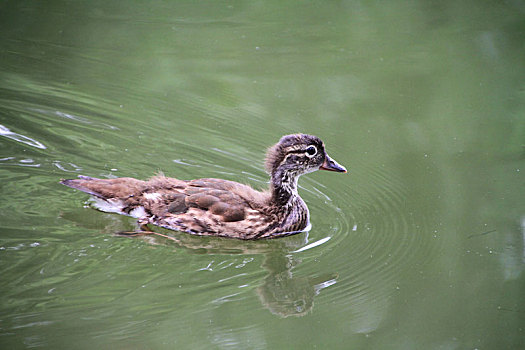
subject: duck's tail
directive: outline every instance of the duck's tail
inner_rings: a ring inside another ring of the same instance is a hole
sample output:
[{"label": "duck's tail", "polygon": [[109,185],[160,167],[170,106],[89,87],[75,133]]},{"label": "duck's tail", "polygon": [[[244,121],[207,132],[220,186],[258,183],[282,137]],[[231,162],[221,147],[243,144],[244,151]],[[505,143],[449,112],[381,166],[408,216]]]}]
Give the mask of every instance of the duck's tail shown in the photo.
[{"label": "duck's tail", "polygon": [[100,198],[104,198],[101,193],[93,190],[88,184],[93,181],[97,181],[102,180],[97,178],[82,175],[78,175],[78,179],[60,179],[60,183],[64,185],[84,192],[89,194]]},{"label": "duck's tail", "polygon": [[101,179],[82,175],[78,175],[78,179],[64,179],[60,180],[60,183],[67,186],[81,191],[102,199],[119,198],[129,197],[129,196],[141,191],[143,187],[144,181],[130,178]]},{"label": "duck's tail", "polygon": [[67,186],[84,192],[93,196],[92,206],[102,211],[122,214],[140,218],[146,215],[143,207],[129,207],[128,199],[141,192],[145,182],[138,179],[128,178],[101,179],[80,175],[78,179],[61,179],[60,183]]}]

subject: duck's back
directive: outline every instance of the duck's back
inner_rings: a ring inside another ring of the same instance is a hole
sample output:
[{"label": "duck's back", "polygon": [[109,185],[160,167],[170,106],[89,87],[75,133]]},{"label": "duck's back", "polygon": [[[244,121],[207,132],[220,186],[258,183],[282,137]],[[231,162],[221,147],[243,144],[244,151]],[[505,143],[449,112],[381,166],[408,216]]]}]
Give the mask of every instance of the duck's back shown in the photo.
[{"label": "duck's back", "polygon": [[64,185],[86,192],[95,197],[94,206],[102,211],[118,213],[131,216],[165,228],[189,232],[195,234],[233,237],[247,239],[263,238],[286,228],[281,226],[285,213],[280,214],[279,209],[271,206],[271,194],[267,191],[260,192],[246,185],[226,180],[208,178],[185,181],[161,176],[154,177],[147,181],[130,178],[100,179],[82,176],[78,179],[61,181]]}]

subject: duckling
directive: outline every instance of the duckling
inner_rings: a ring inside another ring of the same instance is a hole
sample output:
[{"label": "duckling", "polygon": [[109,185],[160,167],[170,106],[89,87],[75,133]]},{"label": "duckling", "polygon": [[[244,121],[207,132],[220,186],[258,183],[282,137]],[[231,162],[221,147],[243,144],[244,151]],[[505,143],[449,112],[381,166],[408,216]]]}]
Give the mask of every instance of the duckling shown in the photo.
[{"label": "duckling", "polygon": [[94,202],[94,207],[102,211],[126,215],[137,218],[142,229],[151,224],[172,230],[187,232],[196,235],[216,236],[250,240],[265,239],[282,237],[308,230],[310,225],[308,208],[298,193],[297,184],[299,176],[318,170],[325,170],[346,173],[347,169],[328,156],[323,142],[316,136],[304,134],[290,134],[282,137],[278,143],[268,149],[265,163],[265,167],[271,178],[268,190],[258,191],[247,185],[222,179],[206,178],[191,180],[181,180],[160,175],[145,181],[127,177],[108,179],[101,179],[80,175],[78,179],[62,179],[60,183],[92,195]]}]

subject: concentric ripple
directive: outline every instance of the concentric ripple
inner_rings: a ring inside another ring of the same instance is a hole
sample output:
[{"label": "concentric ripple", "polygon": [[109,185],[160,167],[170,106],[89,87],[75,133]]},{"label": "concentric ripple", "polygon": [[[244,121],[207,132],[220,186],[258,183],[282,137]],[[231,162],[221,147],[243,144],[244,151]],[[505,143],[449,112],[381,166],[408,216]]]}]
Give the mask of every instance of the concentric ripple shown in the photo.
[{"label": "concentric ripple", "polygon": [[[429,237],[433,234],[429,227],[428,221],[418,208],[412,204],[411,194],[405,184],[393,175],[394,169],[357,163],[350,166],[347,177],[334,179],[330,186],[322,184],[320,180],[307,179],[302,190],[307,190],[308,203],[312,214],[313,229],[310,234],[310,241],[307,245],[296,250],[294,255],[319,260],[327,260],[339,277],[330,297],[331,303],[351,299],[353,303],[345,302],[345,305],[353,305],[354,312],[363,315],[362,322],[369,322],[371,313],[376,313],[378,321],[387,307],[386,299],[400,288],[398,281],[402,273],[408,269],[422,267],[438,250],[437,244]],[[366,331],[375,328],[374,324],[364,324],[355,331]],[[315,263],[305,268],[311,273],[315,273]],[[322,182],[329,181],[328,177],[324,175]]]}]

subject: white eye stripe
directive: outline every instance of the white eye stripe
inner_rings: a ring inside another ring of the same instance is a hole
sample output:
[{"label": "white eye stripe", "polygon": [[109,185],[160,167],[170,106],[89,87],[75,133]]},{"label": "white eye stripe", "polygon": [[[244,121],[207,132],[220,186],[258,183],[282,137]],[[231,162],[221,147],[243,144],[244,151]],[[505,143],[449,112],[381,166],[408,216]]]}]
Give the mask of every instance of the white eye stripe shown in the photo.
[{"label": "white eye stripe", "polygon": [[[287,151],[288,153],[284,158],[279,164],[278,167],[288,162],[288,158],[292,156],[298,157],[296,156],[302,157],[303,153],[308,158],[312,158],[316,155],[318,151],[316,146],[312,145],[311,145],[306,148],[306,149],[300,147],[290,147]],[[301,158],[296,158],[295,163],[299,163],[301,162]]]},{"label": "white eye stripe", "polygon": [[306,156],[310,158],[316,155],[317,153],[317,149],[314,145],[310,145],[310,146],[306,148]]}]

